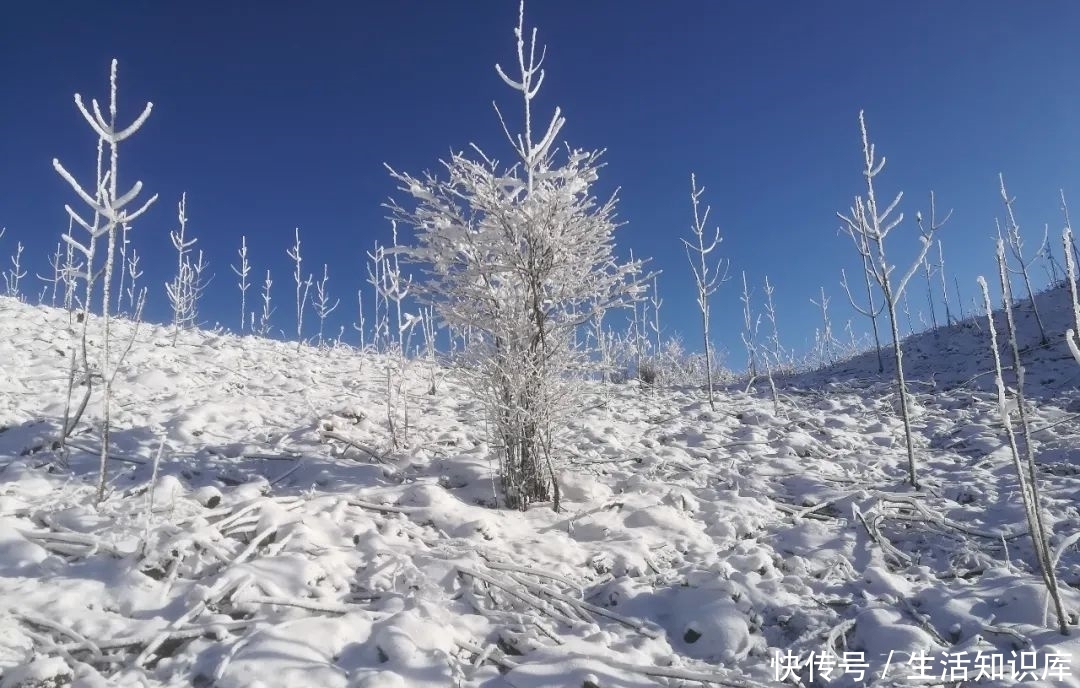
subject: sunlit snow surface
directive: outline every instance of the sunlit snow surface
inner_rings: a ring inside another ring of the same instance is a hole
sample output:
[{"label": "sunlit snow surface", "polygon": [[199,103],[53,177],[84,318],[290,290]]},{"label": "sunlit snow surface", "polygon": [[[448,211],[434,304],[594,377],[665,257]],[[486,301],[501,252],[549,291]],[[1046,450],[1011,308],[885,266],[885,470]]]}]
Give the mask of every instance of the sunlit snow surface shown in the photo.
[{"label": "sunlit snow surface", "polygon": [[[690,686],[702,679],[738,685],[774,685],[782,673],[775,654],[863,653],[875,685],[941,685],[947,681],[912,680],[908,656],[925,652],[939,677],[949,653],[960,653],[973,679],[976,655],[1066,664],[1066,677],[1041,684],[1080,686],[1080,630],[1065,638],[1043,624],[1045,603],[993,391],[985,321],[970,322],[913,338],[905,354],[914,398],[916,445],[926,491],[905,488],[906,458],[889,370],[880,377],[872,354],[821,372],[781,380],[778,410],[765,385],[721,391],[715,413],[700,390],[595,385],[587,413],[568,432],[573,450],[562,466],[562,514],[542,504],[525,513],[493,509],[492,453],[486,445],[481,407],[448,378],[429,396],[427,364],[413,361],[407,370],[409,444],[394,451],[387,426],[385,360],[341,347],[323,350],[207,332],[184,332],[174,348],[169,330],[143,324],[115,383],[110,495],[98,509],[93,504],[99,434],[85,421],[72,440],[71,470],[49,469],[67,388],[68,314],[0,299],[0,686],[163,686],[480,687],[489,688]],[[1054,341],[1042,349],[1026,310],[1020,314],[1033,433],[1054,548],[1065,542],[1058,569],[1068,610],[1080,611],[1080,554],[1067,538],[1080,530],[1076,499],[1080,491],[1080,372],[1061,339],[1071,313],[1062,292],[1050,292],[1040,304]],[[855,672],[810,679],[813,663],[798,670],[804,685],[857,685]],[[148,521],[152,460],[163,436],[166,442]],[[1015,685],[1010,674],[977,685]],[[341,437],[384,457],[382,464]],[[99,417],[96,395],[87,418]],[[117,326],[123,342],[132,325]]]}]

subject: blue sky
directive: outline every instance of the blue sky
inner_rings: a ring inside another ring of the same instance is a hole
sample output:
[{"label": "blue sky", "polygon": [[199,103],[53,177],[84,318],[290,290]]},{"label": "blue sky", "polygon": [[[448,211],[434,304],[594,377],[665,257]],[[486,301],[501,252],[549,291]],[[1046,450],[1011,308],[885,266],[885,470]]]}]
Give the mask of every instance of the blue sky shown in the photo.
[{"label": "blue sky", "polygon": [[[913,216],[935,189],[941,207],[955,210],[943,234],[948,274],[958,278],[969,311],[976,274],[992,272],[994,217],[1002,215],[996,175],[1004,171],[1030,244],[1036,244],[1046,223],[1059,234],[1058,188],[1064,188],[1080,212],[1080,142],[1075,134],[1080,91],[1080,5],[1069,2],[680,2],[533,0],[525,14],[548,48],[547,77],[538,105],[540,114],[560,105],[568,120],[562,136],[575,147],[607,149],[599,195],[621,188],[619,245],[661,268],[662,318],[668,333],[680,332],[692,347],[699,339],[698,317],[680,238],[690,230],[689,174],[698,173],[736,276],[714,296],[715,339],[736,367],[743,362],[738,274],[745,269],[753,286],[772,278],[784,345],[804,351],[819,320],[811,299],[823,285],[831,298],[835,331],[852,315],[839,286],[840,269],[857,270],[857,258],[834,215],[862,191],[857,111],[865,108],[873,140],[890,161],[878,184],[883,197],[904,189],[908,222],[896,230],[892,259],[905,266],[915,249]],[[121,172],[161,197],[132,235],[151,281],[151,318],[166,318],[164,288],[174,261],[168,241],[180,192],[188,192],[189,230],[207,253],[215,279],[201,313],[204,321],[235,325],[240,299],[229,266],[245,233],[255,273],[273,270],[278,328],[292,331],[290,269],[285,252],[298,225],[312,273],[328,262],[343,324],[351,322],[367,249],[390,236],[381,204],[395,189],[382,164],[416,173],[436,167],[439,158],[474,141],[504,160],[510,157],[490,104],[513,110],[519,103],[494,73],[495,62],[512,65],[517,2],[112,2],[97,5],[60,0],[21,4],[19,18],[0,29],[4,103],[0,108],[0,225],[9,229],[0,242],[2,260],[22,241],[31,270],[46,273],[46,258],[66,224],[62,204],[76,200],[50,166],[56,156],[83,179],[92,171],[94,140],[73,106],[72,93],[105,99],[109,59],[120,59],[121,120],[133,117],[147,99],[156,106],[146,127],[122,149]],[[916,281],[910,296],[914,319],[927,311],[924,292]]]}]

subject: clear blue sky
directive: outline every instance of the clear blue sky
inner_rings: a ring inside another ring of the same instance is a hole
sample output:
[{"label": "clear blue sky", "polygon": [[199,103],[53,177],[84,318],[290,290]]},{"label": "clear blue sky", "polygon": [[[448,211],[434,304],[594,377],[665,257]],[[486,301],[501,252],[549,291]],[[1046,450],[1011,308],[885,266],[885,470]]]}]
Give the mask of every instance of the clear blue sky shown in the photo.
[{"label": "clear blue sky", "polygon": [[[1076,136],[1080,85],[1080,5],[1074,2],[803,2],[532,0],[525,13],[548,47],[548,76],[538,105],[544,114],[558,104],[569,118],[563,137],[576,147],[608,149],[599,194],[621,187],[619,244],[662,268],[663,320],[693,346],[699,335],[692,287],[679,237],[689,232],[689,172],[703,183],[736,277],[715,295],[715,340],[741,365],[738,273],[744,269],[756,286],[769,274],[775,285],[783,341],[804,350],[818,321],[811,299],[822,285],[832,297],[835,330],[851,315],[839,286],[840,269],[857,270],[857,259],[835,216],[861,189],[857,112],[865,108],[874,141],[890,161],[878,187],[882,197],[903,189],[909,222],[898,229],[892,257],[905,265],[914,251],[914,211],[925,207],[930,188],[956,213],[942,235],[949,272],[959,278],[969,310],[977,273],[991,273],[993,219],[1001,213],[996,173],[1004,172],[1033,245],[1046,222],[1059,233],[1058,188],[1071,195],[1080,215],[1080,139]],[[120,59],[121,120],[133,117],[147,99],[156,105],[148,124],[122,151],[121,173],[161,195],[157,207],[138,224],[132,237],[152,281],[150,317],[166,318],[163,284],[173,273],[168,237],[181,191],[188,191],[189,230],[207,252],[215,278],[202,319],[236,325],[239,298],[230,269],[242,233],[248,236],[254,272],[274,271],[277,327],[292,330],[290,267],[284,254],[298,225],[311,271],[330,263],[332,290],[343,299],[342,322],[351,322],[367,249],[390,236],[381,204],[395,189],[382,164],[417,173],[472,141],[509,160],[491,104],[519,105],[492,67],[512,64],[517,0],[462,2],[79,2],[60,0],[9,6],[1,30],[0,225],[9,228],[0,245],[4,263],[19,239],[33,270],[46,272],[46,258],[66,224],[62,203],[77,201],[50,166],[57,156],[83,179],[92,171],[94,140],[73,106],[72,93],[105,99],[109,59]],[[914,284],[912,310],[927,312],[921,285]]]}]

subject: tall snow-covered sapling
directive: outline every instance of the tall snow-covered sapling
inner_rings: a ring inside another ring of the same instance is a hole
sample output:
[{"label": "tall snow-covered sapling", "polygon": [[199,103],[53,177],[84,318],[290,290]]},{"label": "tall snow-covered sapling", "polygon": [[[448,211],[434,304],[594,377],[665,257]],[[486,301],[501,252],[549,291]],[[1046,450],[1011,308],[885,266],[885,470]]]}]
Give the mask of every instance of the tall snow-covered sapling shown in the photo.
[{"label": "tall snow-covered sapling", "polygon": [[593,316],[593,310],[625,305],[641,297],[640,263],[619,264],[614,254],[614,198],[599,206],[589,190],[599,171],[599,153],[568,149],[562,161],[556,141],[565,122],[558,108],[544,130],[534,130],[532,106],[543,80],[543,51],[537,52],[535,30],[527,47],[522,3],[516,30],[519,76],[511,77],[499,66],[496,71],[506,84],[524,97],[524,133],[513,136],[497,107],[500,123],[516,153],[517,163],[505,169],[474,145],[469,155],[459,152],[443,163],[450,179],[420,178],[390,170],[402,193],[413,197],[413,210],[391,201],[394,216],[416,228],[418,246],[408,248],[405,255],[425,265],[431,281],[421,286],[419,296],[431,303],[446,324],[471,329],[465,376],[486,403],[493,446],[499,449],[503,494],[509,506],[525,510],[531,504],[551,499],[559,510],[559,494],[555,471],[558,433],[580,409],[584,381],[578,373],[593,370],[590,353],[572,346],[574,331]]},{"label": "tall snow-covered sapling", "polygon": [[372,343],[377,353],[385,350],[389,343],[389,305],[386,293],[383,271],[386,261],[386,249],[376,242],[373,251],[366,252],[368,260],[366,268],[368,277],[367,281],[373,288],[373,311],[372,316],[373,324]]},{"label": "tall snow-covered sapling", "polygon": [[[928,255],[923,255],[922,263],[927,285],[927,297],[934,329],[937,329],[936,313],[931,278],[936,269],[942,276],[942,285],[944,285],[944,262],[942,257],[936,266],[931,264]],[[929,231],[924,225],[924,221],[921,212],[916,214],[916,219],[922,235],[927,236],[933,235],[947,223],[951,216],[951,209],[946,217],[939,221],[936,215],[936,200],[935,191],[930,191],[930,226]],[[937,241],[939,256],[941,256],[941,240]],[[945,301],[946,311],[948,311],[948,300],[946,295]],[[946,324],[948,323],[948,314]]]},{"label": "tall snow-covered sapling", "polygon": [[771,326],[771,334],[769,338],[771,344],[774,363],[778,369],[782,364],[783,356],[783,352],[778,333],[778,326],[775,306],[773,298],[775,288],[770,282],[768,276],[766,276],[764,285],[765,301],[765,316]]},{"label": "tall snow-covered sapling", "polygon": [[264,281],[261,296],[262,308],[258,328],[254,328],[259,337],[266,337],[270,330],[271,317],[275,309],[271,308],[271,290],[272,282],[270,270],[268,268]]},{"label": "tall snow-covered sapling", "polygon": [[743,304],[743,310],[744,328],[741,337],[747,352],[748,362],[748,388],[752,385],[758,374],[757,363],[758,357],[756,339],[760,318],[756,320],[752,317],[750,294],[745,270],[742,274],[743,290],[740,300]]},{"label": "tall snow-covered sapling", "polygon": [[128,248],[131,242],[128,236],[131,229],[131,225],[125,222],[121,226],[119,246],[120,277],[117,291],[116,308],[118,314],[122,311],[123,298],[125,293],[125,281],[127,276],[128,258]]},{"label": "tall snow-covered sapling", "polygon": [[238,286],[241,293],[241,303],[240,324],[239,333],[243,332],[245,321],[247,317],[246,300],[246,293],[250,286],[248,279],[251,267],[248,258],[248,252],[246,244],[246,236],[242,236],[241,248],[238,251],[240,266],[230,266],[239,279]]},{"label": "tall snow-covered sapling", "polygon": [[890,232],[903,221],[903,212],[891,218],[903,195],[901,191],[884,210],[879,209],[873,180],[881,173],[886,161],[885,157],[877,158],[874,145],[870,143],[864,113],[860,110],[859,117],[862,140],[864,164],[863,174],[867,187],[867,197],[857,196],[848,216],[838,212],[863,261],[865,275],[874,281],[882,292],[891,327],[892,344],[901,415],[903,421],[908,459],[908,480],[914,488],[919,489],[912,435],[910,412],[902,362],[902,347],[897,316],[897,308],[910,280],[921,264],[930,248],[934,234],[944,222],[938,223],[933,218],[928,231],[922,226],[921,212],[917,217],[921,231],[921,249],[910,267],[897,282],[892,277],[895,266],[889,263],[886,256],[885,241]]},{"label": "tall snow-covered sapling", "polygon": [[810,298],[810,302],[820,309],[822,317],[822,327],[817,336],[815,346],[817,357],[821,365],[834,363],[836,359],[834,349],[835,340],[833,335],[828,311],[829,299],[826,295],[824,287],[820,287],[820,300],[816,301]]},{"label": "tall snow-covered sapling", "polygon": [[[62,236],[86,261],[80,277],[86,283],[81,336],[81,346],[86,385],[85,397],[78,413],[71,417],[69,396],[61,442],[69,435],[86,405],[91,391],[91,373],[89,360],[87,331],[97,272],[95,257],[98,240],[104,238],[107,242],[103,269],[102,327],[100,369],[104,384],[102,408],[101,448],[97,497],[99,503],[105,496],[111,412],[111,385],[114,378],[111,359],[110,294],[118,228],[125,223],[132,223],[148,210],[157,197],[153,196],[135,210],[127,209],[143,189],[139,180],[125,193],[120,194],[118,179],[119,144],[137,132],[152,112],[152,104],[148,103],[133,123],[123,129],[117,125],[117,61],[113,59],[110,72],[110,96],[107,119],[96,100],[92,100],[89,110],[84,104],[80,95],[75,95],[76,106],[98,138],[97,173],[93,193],[88,193],[57,159],[52,160],[54,168],[93,213],[90,220],[85,219],[67,204],[65,208],[70,218],[89,234],[84,244],[69,233]],[[108,155],[107,169],[105,165],[106,151]]]},{"label": "tall snow-covered sapling", "polygon": [[171,243],[177,252],[177,270],[173,280],[165,285],[168,299],[173,311],[173,328],[172,343],[176,344],[180,330],[189,328],[194,322],[194,293],[195,275],[193,265],[188,255],[191,248],[198,240],[186,237],[187,218],[186,213],[186,193],[183,193],[178,205],[178,229],[170,232]]},{"label": "tall snow-covered sapling", "polygon": [[653,334],[653,366],[655,369],[655,375],[657,383],[662,383],[662,367],[660,362],[661,352],[661,334],[660,311],[663,301],[660,297],[658,289],[658,276],[654,276],[652,284],[652,288],[648,303],[652,306],[652,319],[649,324]]},{"label": "tall snow-covered sapling", "polygon": [[127,286],[128,308],[130,313],[135,313],[137,304],[141,294],[145,297],[146,287],[137,287],[139,278],[143,276],[144,272],[139,266],[140,256],[135,248],[132,248],[127,258],[128,288]]},{"label": "tall snow-covered sapling", "polygon": [[51,278],[36,274],[37,278],[42,281],[51,286],[50,302],[50,306],[55,307],[59,285],[63,280],[63,275],[64,267],[62,261],[62,256],[63,242],[58,242],[55,251],[49,258],[49,265],[53,270],[53,274]]},{"label": "tall snow-covered sapling", "polygon": [[365,319],[363,309],[363,304],[362,289],[357,289],[357,322],[353,324],[353,328],[359,333],[360,350],[366,350]]},{"label": "tall snow-covered sapling", "polygon": [[294,263],[294,275],[296,306],[296,325],[297,349],[299,350],[303,343],[303,317],[306,304],[308,300],[308,293],[312,284],[312,278],[310,274],[305,281],[302,277],[302,264],[301,245],[298,226],[295,230],[295,242],[293,247],[287,250],[287,255]]},{"label": "tall snow-covered sapling", "polygon": [[315,294],[313,298],[313,307],[319,320],[319,325],[317,341],[319,347],[323,346],[323,338],[326,319],[339,305],[339,300],[335,299],[331,304],[327,284],[328,286],[328,267],[325,263],[321,281],[315,283]]},{"label": "tall snow-covered sapling", "polygon": [[1073,244],[1073,236],[1071,227],[1066,225],[1062,236],[1066,266],[1066,278],[1070,292],[1073,320],[1073,327],[1067,329],[1065,336],[1068,347],[1075,361],[1080,365],[1080,341],[1077,336],[1080,332],[1080,302],[1077,291],[1077,262],[1071,248]]},{"label": "tall snow-covered sapling", "polygon": [[[1013,400],[1008,399],[1003,377],[1003,368],[1000,357],[992,308],[985,279],[978,277],[987,313],[995,368],[999,409],[1011,452],[1019,484],[1026,519],[1036,558],[1047,592],[1055,607],[1060,633],[1068,635],[1067,617],[1063,609],[1058,582],[1049,548],[1048,533],[1044,521],[1039,486],[1038,469],[1035,462],[1024,395],[1025,372],[1020,357],[1013,314],[1012,295],[1003,239],[997,240],[997,256],[1002,294],[1002,303],[1008,331],[1008,347],[1016,377],[1016,394]],[[1020,422],[1024,456],[1022,460],[1017,433],[1013,429],[1011,414],[1014,407]]]},{"label": "tall snow-covered sapling", "polygon": [[938,254],[938,270],[940,279],[942,298],[944,305],[947,325],[952,324],[953,318],[951,311],[947,287],[945,265],[943,254],[942,240],[937,240]]},{"label": "tall snow-covered sapling", "polygon": [[5,282],[5,294],[10,297],[15,298],[20,298],[19,283],[22,278],[26,277],[27,273],[21,264],[24,250],[24,246],[21,241],[17,243],[15,252],[10,258],[12,267],[4,273],[3,277]]},{"label": "tall snow-covered sapling", "polygon": [[730,262],[722,258],[711,265],[709,256],[722,241],[719,227],[714,228],[711,239],[705,239],[705,233],[708,222],[708,215],[713,209],[711,205],[701,209],[701,198],[705,191],[705,187],[698,187],[698,176],[690,173],[690,205],[693,211],[693,223],[690,227],[693,241],[683,240],[698,298],[698,309],[701,313],[701,323],[702,349],[705,355],[705,381],[708,391],[708,407],[716,411],[713,370],[713,356],[711,342],[712,309],[710,299],[720,285],[727,281]]},{"label": "tall snow-covered sapling", "polygon": [[683,240],[694,279],[698,306],[702,318],[703,334],[703,348],[706,365],[706,381],[710,409],[715,410],[713,365],[710,342],[711,310],[710,299],[722,282],[726,281],[730,262],[723,259],[717,261],[711,265],[708,256],[722,241],[718,225],[714,230],[710,239],[706,240],[706,229],[711,206],[701,209],[701,197],[705,191],[704,187],[699,188],[696,183],[696,175],[691,173],[691,200],[693,215],[693,222],[691,229],[693,240]]}]

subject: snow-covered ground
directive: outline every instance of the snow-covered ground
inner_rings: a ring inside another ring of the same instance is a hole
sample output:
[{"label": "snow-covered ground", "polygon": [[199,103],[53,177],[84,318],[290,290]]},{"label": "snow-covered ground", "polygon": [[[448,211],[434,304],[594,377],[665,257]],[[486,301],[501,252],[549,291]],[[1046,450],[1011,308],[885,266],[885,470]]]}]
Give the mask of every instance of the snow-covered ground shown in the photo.
[{"label": "snow-covered ground", "polygon": [[[387,421],[385,365],[376,356],[204,332],[185,332],[174,347],[168,329],[142,325],[116,382],[110,495],[94,507],[97,433],[86,423],[73,439],[70,470],[51,466],[67,388],[68,314],[0,299],[0,686],[147,686],[595,688],[698,685],[958,685],[1001,664],[998,678],[978,685],[1080,685],[1080,633],[1058,635],[1039,578],[996,402],[985,320],[957,325],[911,338],[906,356],[915,402],[916,442],[925,491],[905,488],[906,458],[890,370],[879,376],[873,354],[809,375],[782,380],[778,407],[765,386],[722,391],[712,412],[700,390],[596,385],[589,409],[568,432],[575,450],[562,470],[563,512],[539,505],[524,513],[493,509],[492,467],[479,406],[448,378],[429,396],[425,363],[408,368],[408,446],[393,450]],[[1021,317],[1035,449],[1067,610],[1080,612],[1080,556],[1070,537],[1080,531],[1080,372],[1061,339],[1071,317],[1066,294],[1054,290],[1039,301],[1053,342],[1042,347],[1026,308]],[[792,657],[821,657],[828,650],[842,660],[811,661],[796,669]],[[152,459],[164,443],[151,505]]]}]

